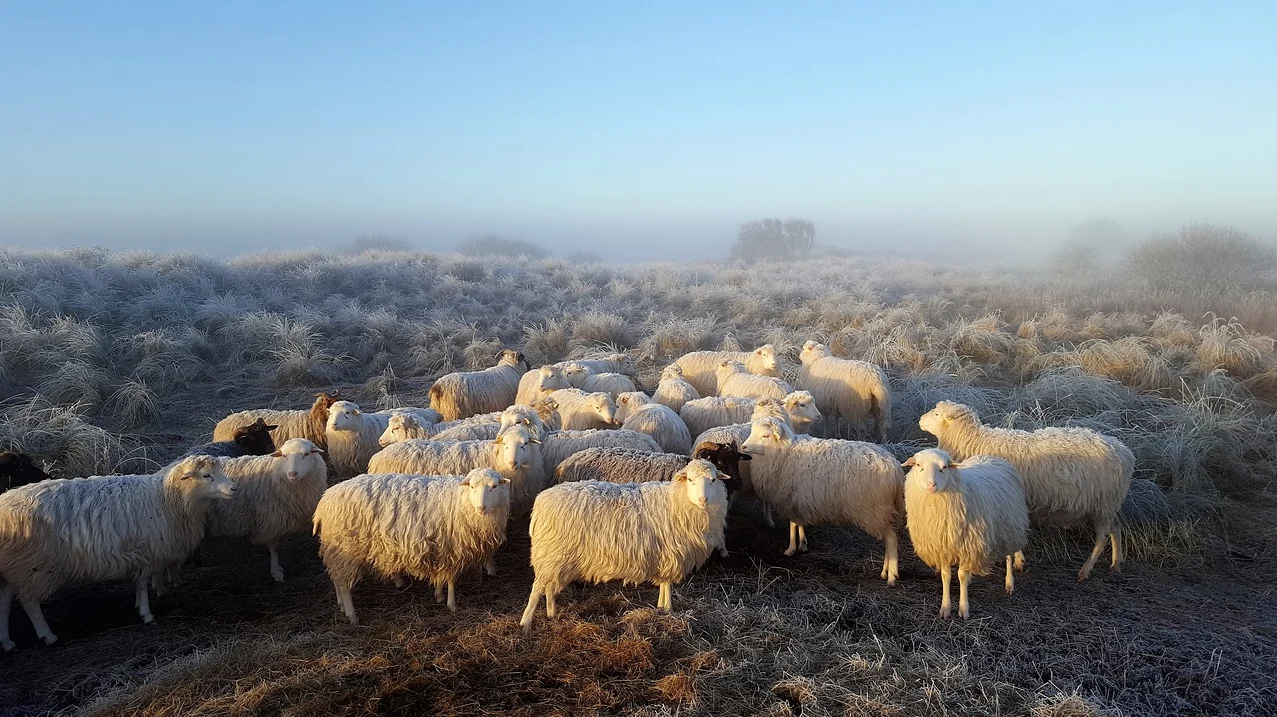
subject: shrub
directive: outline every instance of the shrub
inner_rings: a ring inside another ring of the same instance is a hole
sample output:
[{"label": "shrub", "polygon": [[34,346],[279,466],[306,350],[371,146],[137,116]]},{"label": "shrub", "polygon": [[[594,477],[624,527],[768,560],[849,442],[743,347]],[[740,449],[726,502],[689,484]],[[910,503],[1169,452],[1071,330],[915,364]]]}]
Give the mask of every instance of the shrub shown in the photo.
[{"label": "shrub", "polygon": [[549,252],[537,245],[526,241],[508,238],[497,235],[472,236],[458,244],[456,249],[459,253],[478,256],[507,256],[511,257],[522,256],[538,259],[548,256]]},{"label": "shrub", "polygon": [[1200,298],[1224,297],[1266,285],[1277,267],[1277,252],[1235,228],[1199,224],[1186,227],[1177,235],[1154,238],[1132,249],[1126,257],[1126,267],[1131,276],[1153,290],[1185,293]]}]

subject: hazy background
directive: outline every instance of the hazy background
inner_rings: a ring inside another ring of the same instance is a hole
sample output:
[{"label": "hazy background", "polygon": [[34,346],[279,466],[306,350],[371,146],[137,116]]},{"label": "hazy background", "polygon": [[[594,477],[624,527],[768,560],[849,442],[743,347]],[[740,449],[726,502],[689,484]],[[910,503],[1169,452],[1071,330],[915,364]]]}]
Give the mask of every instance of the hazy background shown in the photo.
[{"label": "hazy background", "polygon": [[55,2],[0,5],[0,243],[33,246],[98,245],[113,248],[184,248],[218,256],[270,248],[337,246],[359,235],[386,235],[426,249],[447,249],[469,235],[492,233],[622,259],[723,256],[743,220],[801,215],[817,224],[817,243],[856,251],[957,252],[1012,261],[1038,258],[1085,220],[1111,216],[1134,238],[1197,221],[1231,224],[1271,241],[1277,227],[1277,3],[1072,3],[1054,10],[1010,2],[903,8],[814,2],[785,8],[738,3],[483,3],[465,7],[299,3],[111,3],[111,7]]}]

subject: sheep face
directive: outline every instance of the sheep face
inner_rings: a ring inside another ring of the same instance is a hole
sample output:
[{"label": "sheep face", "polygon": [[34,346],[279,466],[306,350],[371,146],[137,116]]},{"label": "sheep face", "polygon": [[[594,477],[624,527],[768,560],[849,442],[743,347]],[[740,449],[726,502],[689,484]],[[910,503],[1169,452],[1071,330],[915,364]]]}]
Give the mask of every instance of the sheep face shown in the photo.
[{"label": "sheep face", "polygon": [[548,391],[571,388],[572,386],[561,368],[554,366],[544,366],[539,369],[539,375],[540,389],[543,391]]},{"label": "sheep face", "polygon": [[590,371],[584,366],[578,363],[571,363],[563,367],[562,371],[570,386],[579,388],[587,377],[590,375]]},{"label": "sheep face", "polygon": [[645,393],[637,392],[624,392],[618,395],[616,402],[616,412],[615,421],[622,422],[631,415],[641,406],[652,403],[651,399]]},{"label": "sheep face", "polygon": [[502,429],[517,425],[525,427],[538,436],[544,433],[544,423],[536,411],[529,407],[520,405],[514,405],[503,411],[500,423]]},{"label": "sheep face", "polygon": [[947,452],[937,449],[927,449],[917,453],[903,463],[902,467],[908,470],[906,477],[906,485],[916,487],[928,493],[944,492],[954,486],[958,470]]},{"label": "sheep face", "polygon": [[720,383],[726,378],[737,373],[742,373],[746,372],[745,366],[741,362],[725,360],[720,362],[716,370],[716,377]]},{"label": "sheep face", "polygon": [[766,456],[770,452],[781,450],[794,440],[794,433],[784,421],[774,418],[765,418],[752,423],[749,437],[741,446],[740,450],[744,453],[754,457]]},{"label": "sheep face", "polygon": [[418,429],[419,425],[415,417],[409,414],[392,414],[389,419],[388,425],[379,438],[379,445],[385,447],[398,442],[408,440],[410,433]]},{"label": "sheep face", "polygon": [[529,431],[520,426],[514,426],[501,432],[495,440],[500,450],[500,458],[503,464],[511,471],[515,471],[529,467],[532,456],[531,444],[540,444],[539,439],[533,437]]},{"label": "sheep face", "polygon": [[784,403],[786,411],[794,425],[809,424],[821,421],[823,417],[816,406],[814,398],[809,391],[796,391],[786,396]]},{"label": "sheep face", "polygon": [[328,429],[336,431],[360,431],[362,419],[362,413],[357,404],[347,401],[336,401],[329,409]]},{"label": "sheep face", "polygon": [[661,381],[669,380],[682,379],[684,375],[683,369],[675,364],[671,364],[662,370]]},{"label": "sheep face", "polygon": [[236,487],[223,472],[221,459],[205,455],[189,457],[176,464],[166,476],[166,482],[176,482],[182,492],[195,501],[215,499],[232,499],[236,493]]},{"label": "sheep face", "polygon": [[258,418],[254,424],[239,428],[234,432],[233,441],[244,449],[250,455],[262,455],[270,453],[275,450],[275,445],[271,436],[270,432],[279,426],[267,424],[264,419]]},{"label": "sheep face", "polygon": [[779,375],[779,366],[774,347],[772,344],[765,344],[753,350],[754,359],[760,361],[761,365],[768,375]]},{"label": "sheep face", "polygon": [[616,372],[630,376],[637,376],[637,364],[631,356],[625,354],[617,353],[606,357],[614,364]]},{"label": "sheep face", "polygon": [[714,465],[707,460],[699,459],[692,461],[674,476],[674,482],[685,487],[687,498],[692,505],[705,509],[711,502],[720,502],[725,500],[725,490]]},{"label": "sheep face", "polygon": [[946,428],[956,422],[969,421],[974,418],[974,412],[966,406],[947,401],[940,401],[933,410],[920,417],[918,425],[923,431],[938,436],[945,432]]},{"label": "sheep face", "polygon": [[725,481],[739,479],[740,475],[739,462],[752,460],[749,455],[742,454],[734,441],[730,444],[725,444],[707,441],[699,445],[693,453],[692,458],[709,460],[719,472],[720,479]]},{"label": "sheep face", "polygon": [[804,345],[800,355],[800,360],[803,365],[808,365],[820,359],[830,356],[831,354],[828,348],[824,345],[815,341],[808,340]]},{"label": "sheep face", "polygon": [[590,404],[602,422],[608,425],[614,425],[618,424],[617,413],[617,407],[610,394],[600,392],[591,394]]},{"label": "sheep face", "polygon": [[479,468],[471,471],[461,485],[468,486],[468,496],[470,503],[479,514],[484,515],[495,512],[504,505],[508,508],[510,499],[509,485],[510,481],[489,468]]},{"label": "sheep face", "polygon": [[324,451],[316,446],[310,440],[295,438],[285,442],[272,456],[283,460],[284,473],[289,481],[295,481],[313,476],[324,467],[323,457]]}]

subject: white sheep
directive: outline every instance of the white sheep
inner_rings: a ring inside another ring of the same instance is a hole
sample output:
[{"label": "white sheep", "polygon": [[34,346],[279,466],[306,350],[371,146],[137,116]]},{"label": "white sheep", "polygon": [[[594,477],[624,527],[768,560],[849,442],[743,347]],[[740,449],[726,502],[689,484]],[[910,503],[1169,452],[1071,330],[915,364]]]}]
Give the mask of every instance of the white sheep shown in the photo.
[{"label": "white sheep", "polygon": [[891,396],[887,376],[880,367],[869,362],[836,358],[824,344],[807,340],[800,354],[802,366],[798,381],[801,387],[811,392],[821,412],[849,421],[864,435],[870,435],[868,424],[872,419],[879,442],[886,442],[891,419]]},{"label": "white sheep", "polygon": [[420,425],[436,423],[439,415],[435,410],[427,408],[400,408],[376,412],[363,412],[356,403],[348,401],[337,401],[329,409],[329,416],[326,428],[327,452],[335,478],[347,478],[365,472],[370,458],[382,448],[380,440],[388,428],[390,419],[395,414],[412,414]]},{"label": "white sheep", "polygon": [[609,428],[618,425],[616,417],[616,403],[611,395],[603,392],[588,393],[576,388],[554,391],[549,398],[555,402],[561,421],[562,430],[581,430],[599,428]]},{"label": "white sheep", "polygon": [[497,365],[479,371],[451,373],[436,379],[429,392],[431,406],[440,413],[446,422],[493,411],[500,411],[516,402],[520,378],[529,368],[522,354],[506,348],[500,355]]},{"label": "white sheep", "polygon": [[497,438],[492,440],[450,441],[445,442],[412,440],[393,444],[374,456],[369,464],[367,473],[380,474],[400,473],[422,475],[463,475],[477,468],[491,468],[510,480],[511,505],[514,516],[526,514],[531,507],[535,497],[545,486],[548,473],[544,466],[541,451],[541,440],[524,426],[516,425],[503,430]]},{"label": "white sheep", "polygon": [[589,430],[572,430],[552,431],[547,433],[540,447],[540,452],[547,476],[552,476],[559,465],[570,456],[587,448],[602,447],[624,448],[655,453],[661,452],[661,447],[651,436],[628,429],[616,429],[608,430],[593,429]]},{"label": "white sheep", "polygon": [[780,378],[758,375],[748,372],[745,365],[736,361],[722,361],[717,370],[718,394],[722,396],[733,396],[749,398],[772,398],[782,400],[795,389]]},{"label": "white sheep", "polygon": [[495,422],[478,422],[462,425],[457,425],[437,433],[430,439],[438,441],[479,440],[493,440],[506,428],[512,425],[523,425],[533,432],[533,436],[542,437],[548,430],[539,415],[530,406],[515,405],[498,414]]},{"label": "white sheep", "polygon": [[304,438],[322,448],[326,447],[326,427],[330,406],[338,400],[338,391],[331,393],[323,392],[315,394],[315,400],[309,410],[288,410],[256,409],[232,413],[218,423],[213,430],[213,442],[234,440],[236,431],[254,424],[259,418],[276,427],[269,432],[276,446],[294,438]]},{"label": "white sheep", "polygon": [[676,412],[667,406],[652,402],[652,399],[642,392],[634,391],[621,394],[617,399],[618,412],[617,419],[621,421],[621,428],[646,434],[655,439],[664,452],[685,455],[691,454],[692,438],[686,425]]},{"label": "white sheep", "polygon": [[446,424],[428,423],[420,421],[413,414],[394,414],[389,417],[387,426],[378,440],[380,446],[385,447],[394,443],[414,439],[422,440],[431,438],[436,432],[437,427]]},{"label": "white sheep", "polygon": [[1009,596],[1014,590],[1013,554],[1022,550],[1027,540],[1029,517],[1022,480],[1006,459],[989,456],[976,456],[955,464],[946,452],[936,449],[919,451],[902,465],[910,469],[905,478],[906,525],[915,551],[923,562],[940,573],[942,581],[942,599],[939,616],[948,619],[951,611],[950,590],[952,568],[956,563],[959,582],[959,617],[969,617],[968,589],[971,575],[988,575],[993,561],[1005,559],[1005,590]]},{"label": "white sheep", "polygon": [[683,378],[682,368],[672,363],[663,370],[658,386],[652,397],[655,402],[668,406],[676,412],[680,412],[686,403],[701,398],[695,387]]},{"label": "white sheep", "polygon": [[727,502],[725,490],[712,463],[698,459],[679,472],[671,482],[651,482],[623,485],[594,481],[567,483],[547,489],[537,499],[530,522],[531,558],[535,578],[521,624],[529,632],[540,597],[545,596],[547,617],[555,618],[557,594],[575,579],[598,583],[621,579],[627,584],[656,583],[660,590],[658,609],[672,610],[671,586],[703,563],[714,548],[722,543]]},{"label": "white sheep", "polygon": [[248,538],[252,544],[266,547],[269,553],[271,575],[277,581],[283,581],[284,575],[278,559],[277,546],[281,538],[294,534],[304,534],[310,530],[312,516],[320,497],[327,487],[327,470],[322,450],[306,439],[290,439],[271,455],[223,459],[222,470],[237,488],[237,500],[215,503],[209,513],[206,538]]},{"label": "white sheep", "polygon": [[554,365],[547,365],[525,373],[520,377],[515,404],[532,405],[536,400],[546,397],[555,390],[564,389],[572,387],[560,366]]},{"label": "white sheep", "polygon": [[555,483],[577,482],[591,480],[619,483],[635,483],[672,480],[675,475],[687,465],[688,457],[676,454],[610,447],[593,447],[574,453],[559,464],[554,473]]},{"label": "white sheep", "polygon": [[[694,441],[694,445],[714,444],[736,446],[743,444],[749,437],[753,422],[766,418],[774,418],[786,422],[793,428],[793,414],[779,401],[769,398],[755,400],[748,399],[754,408],[744,422],[710,428],[698,435]],[[754,493],[752,485],[752,473],[749,465],[741,466],[737,476],[740,480],[738,486],[747,493]],[[771,507],[766,501],[760,499],[764,520],[769,527],[775,527]],[[795,403],[795,409],[804,417],[815,411],[813,402],[806,401],[804,406],[800,407]],[[795,392],[792,396],[806,392]],[[810,425],[809,421],[804,420],[805,425]],[[719,400],[718,396],[711,400]]]},{"label": "white sheep", "polygon": [[456,611],[455,584],[458,574],[470,567],[490,562],[496,549],[505,541],[510,505],[509,480],[490,469],[478,468],[462,476],[431,477],[399,474],[362,475],[333,487],[324,493],[313,516],[313,531],[320,539],[320,554],[336,591],[338,604],[352,625],[358,624],[351,590],[366,572],[398,581],[401,574],[432,582],[439,601],[446,585],[448,610]]},{"label": "white sheep", "polygon": [[751,373],[762,376],[780,377],[781,373],[774,346],[770,344],[765,344],[749,352],[717,351],[695,351],[684,355],[673,363],[682,371],[684,379],[691,384],[702,397],[719,395],[717,370],[722,361],[740,361]]},{"label": "white sheep", "polygon": [[751,456],[752,485],[755,492],[790,520],[790,540],[785,555],[806,550],[805,526],[825,524],[857,527],[885,543],[886,552],[881,577],[893,586],[898,576],[898,527],[903,518],[903,471],[889,452],[871,443],[797,436],[783,420],[765,418],[752,424],[750,436],[741,447],[741,451]]},{"label": "white sheep", "polygon": [[144,623],[154,622],[149,606],[149,577],[183,561],[204,538],[207,513],[214,500],[233,498],[236,488],[221,471],[219,458],[196,456],[183,458],[161,474],[47,480],[0,493],[0,647],[7,651],[14,649],[9,632],[9,612],[16,594],[41,640],[50,645],[57,641],[44,619],[40,603],[66,584],[132,578],[135,584],[135,604]]},{"label": "white sheep", "polygon": [[[714,396],[687,402],[679,413],[693,435],[698,435],[718,426],[736,425],[750,422],[756,406],[756,399],[733,397],[722,397]],[[782,403],[788,415],[788,420],[795,433],[804,435],[810,433],[813,424],[822,420],[822,415],[816,406],[813,396],[807,391],[797,390],[785,396]]]},{"label": "white sheep", "polygon": [[[1078,580],[1086,580],[1108,541],[1112,543],[1112,571],[1119,572],[1123,558],[1118,512],[1130,487],[1134,466],[1134,455],[1121,441],[1088,429],[1055,427],[1026,431],[985,426],[974,410],[966,405],[942,400],[919,420],[919,428],[937,437],[940,448],[959,461],[977,455],[997,456],[1009,460],[1023,479],[1031,518],[1040,524],[1056,526],[1091,525],[1095,533],[1094,549],[1079,571]],[[1023,552],[1016,554],[1017,567],[1023,569]]]},{"label": "white sheep", "polygon": [[600,392],[608,393],[614,397],[622,393],[636,391],[637,387],[634,381],[629,377],[619,373],[606,372],[588,375],[583,380],[579,388],[584,391],[591,393]]},{"label": "white sheep", "polygon": [[580,359],[561,362],[555,365],[563,369],[566,377],[574,387],[580,387],[580,383],[587,376],[600,373],[618,373],[631,377],[637,377],[637,366],[633,358],[625,354],[619,353],[613,353],[598,359]]}]

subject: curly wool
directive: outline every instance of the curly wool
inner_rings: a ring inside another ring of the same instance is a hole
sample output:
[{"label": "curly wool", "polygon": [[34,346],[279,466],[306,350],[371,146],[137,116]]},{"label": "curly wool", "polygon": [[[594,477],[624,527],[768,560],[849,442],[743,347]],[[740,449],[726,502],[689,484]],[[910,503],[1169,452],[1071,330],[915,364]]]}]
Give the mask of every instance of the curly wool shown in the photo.
[{"label": "curly wool", "polygon": [[553,475],[561,463],[572,455],[588,448],[601,447],[623,448],[654,453],[662,453],[660,445],[651,436],[627,429],[616,429],[606,430],[592,429],[590,430],[566,430],[549,432],[543,440],[540,451],[547,475]]},{"label": "curly wool", "polygon": [[687,465],[688,459],[684,456],[667,453],[655,453],[624,448],[606,447],[597,447],[583,450],[571,455],[558,465],[555,471],[555,483],[577,482],[590,480],[617,483],[635,483],[672,480],[675,474]]},{"label": "curly wool", "polygon": [[549,396],[553,391],[572,387],[560,366],[547,365],[535,370],[524,373],[520,378],[515,403],[529,405],[542,398]]},{"label": "curly wool", "polygon": [[891,396],[887,376],[879,366],[868,362],[835,358],[825,345],[808,340],[799,356],[802,363],[798,384],[813,395],[820,410],[825,414],[835,416],[852,423],[867,435],[871,420],[879,440],[885,443],[890,425],[891,409]]},{"label": "curly wool", "polygon": [[698,435],[715,427],[732,425],[747,422],[754,411],[755,401],[748,398],[711,396],[688,401],[678,413],[688,427],[691,434]]},{"label": "curly wool", "polygon": [[[791,418],[780,402],[770,399],[755,400],[744,399],[750,401],[751,413],[745,417],[744,422],[710,428],[699,434],[692,443],[697,446],[707,443],[716,443],[724,445],[743,445],[750,435],[753,421],[772,418],[788,422]],[[752,461],[740,466],[739,488],[749,494],[753,494],[752,485]]]},{"label": "curly wool", "polygon": [[682,371],[683,378],[694,387],[701,397],[720,396],[717,372],[719,364],[723,361],[734,361],[742,363],[750,373],[762,376],[781,377],[773,344],[765,344],[752,351],[745,352],[723,351],[696,351],[685,354],[673,363]]},{"label": "curly wool", "polygon": [[718,393],[722,396],[734,396],[748,398],[772,398],[783,401],[787,395],[793,392],[793,388],[782,379],[749,373],[744,365],[738,362],[726,362],[720,364],[717,371]]},{"label": "curly wool", "polygon": [[630,377],[619,373],[605,372],[586,376],[578,387],[582,390],[590,393],[603,392],[615,397],[622,393],[636,391],[637,387],[635,383]]},{"label": "curly wool", "polygon": [[542,419],[535,409],[527,405],[516,404],[497,414],[482,414],[486,417],[493,416],[493,420],[477,421],[468,418],[453,426],[439,432],[433,436],[432,440],[440,441],[451,440],[493,440],[504,429],[513,425],[523,425],[539,439],[548,431]]},{"label": "curly wool", "polygon": [[683,407],[690,401],[700,399],[700,395],[694,386],[683,378],[682,370],[677,366],[672,364],[663,371],[657,388],[653,395],[653,401],[668,406],[676,412],[681,413]]},{"label": "curly wool", "polygon": [[[631,357],[621,353],[613,353],[600,358],[590,359],[580,359],[560,362],[553,365],[562,369],[573,387],[579,387],[581,381],[588,376],[601,373],[617,373],[632,377],[637,377],[637,365]],[[575,370],[568,371],[570,367],[575,367]]]},{"label": "curly wool", "polygon": [[520,378],[526,371],[526,363],[518,352],[505,350],[497,365],[479,371],[451,373],[438,378],[430,388],[430,406],[438,411],[446,422],[494,411],[500,411],[516,402]]},{"label": "curly wool", "polygon": [[560,417],[562,428],[568,430],[581,430],[614,427],[617,423],[616,414],[618,409],[612,395],[602,392],[588,393],[582,390],[574,388],[554,391],[549,398],[557,404],[557,410]]},{"label": "curly wool", "polygon": [[419,425],[433,424],[439,414],[431,408],[400,408],[376,412],[363,412],[358,405],[348,401],[338,401],[330,407],[326,433],[328,446],[327,451],[333,474],[337,478],[348,478],[366,471],[371,457],[383,448],[379,441],[387,429],[392,416],[398,414],[412,415]]},{"label": "curly wool", "polygon": [[623,417],[622,428],[649,435],[655,440],[664,452],[685,455],[690,454],[692,445],[691,435],[682,419],[670,408],[661,404],[653,403],[650,398],[640,392],[627,392],[618,397],[618,419]]},{"label": "curly wool", "polygon": [[236,430],[252,425],[260,418],[267,423],[278,427],[270,432],[275,444],[279,445],[293,438],[303,438],[326,450],[326,429],[330,406],[338,400],[328,393],[316,394],[316,399],[309,410],[289,410],[255,409],[233,413],[220,421],[216,426],[213,433],[213,441],[217,442],[234,440]]}]

